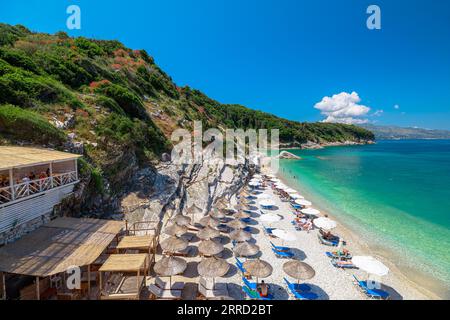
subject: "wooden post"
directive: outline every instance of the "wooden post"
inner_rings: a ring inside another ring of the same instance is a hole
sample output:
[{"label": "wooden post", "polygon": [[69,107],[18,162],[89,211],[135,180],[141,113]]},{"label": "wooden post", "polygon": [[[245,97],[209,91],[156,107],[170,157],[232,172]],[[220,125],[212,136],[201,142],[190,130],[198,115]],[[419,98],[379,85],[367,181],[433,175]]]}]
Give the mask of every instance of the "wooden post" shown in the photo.
[{"label": "wooden post", "polygon": [[53,173],[53,167],[51,161],[49,166],[50,172],[50,176],[51,188],[54,188]]},{"label": "wooden post", "polygon": [[39,277],[36,277],[36,294],[37,300],[40,300],[40,288]]},{"label": "wooden post", "polygon": [[102,273],[99,269],[98,273],[99,271],[99,299],[101,299],[102,291]]},{"label": "wooden post", "polygon": [[139,298],[140,290],[140,282],[141,284],[139,277],[140,279],[140,267],[137,271],[137,288],[138,296]]},{"label": "wooden post", "polygon": [[2,272],[1,275],[1,282],[2,290],[2,294],[1,298],[4,300],[6,300],[6,277],[4,272]]},{"label": "wooden post", "polygon": [[13,168],[9,169],[9,175],[10,185],[12,201],[16,200],[15,199],[14,181],[13,178],[13,169],[11,169]]},{"label": "wooden post", "polygon": [[90,300],[91,294],[91,265],[89,265],[87,266],[88,270],[88,300]]},{"label": "wooden post", "polygon": [[75,170],[75,176],[77,182],[78,180],[78,170],[77,163],[77,159],[74,160]]}]

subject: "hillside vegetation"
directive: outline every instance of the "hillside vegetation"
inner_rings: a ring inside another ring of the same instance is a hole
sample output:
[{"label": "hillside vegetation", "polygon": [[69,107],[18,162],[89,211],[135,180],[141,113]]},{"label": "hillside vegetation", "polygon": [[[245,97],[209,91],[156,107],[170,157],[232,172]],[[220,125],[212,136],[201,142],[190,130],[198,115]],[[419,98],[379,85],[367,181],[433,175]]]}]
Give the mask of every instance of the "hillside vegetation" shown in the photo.
[{"label": "hillside vegetation", "polygon": [[70,150],[81,145],[85,157],[81,170],[89,180],[94,173],[97,182],[89,184],[92,188],[107,187],[100,192],[117,193],[135,168],[145,166],[159,160],[162,153],[171,149],[170,135],[177,127],[191,128],[193,119],[202,121],[205,128],[213,127],[226,128],[279,128],[281,142],[321,142],[370,140],[374,138],[371,132],[351,125],[316,123],[300,123],[279,118],[273,115],[236,105],[224,105],[189,87],[178,87],[167,74],[158,67],[152,57],[144,50],[132,50],[117,41],[102,41],[83,38],[70,38],[64,31],[53,35],[32,32],[24,27],[0,24],[0,143],[29,143]]}]

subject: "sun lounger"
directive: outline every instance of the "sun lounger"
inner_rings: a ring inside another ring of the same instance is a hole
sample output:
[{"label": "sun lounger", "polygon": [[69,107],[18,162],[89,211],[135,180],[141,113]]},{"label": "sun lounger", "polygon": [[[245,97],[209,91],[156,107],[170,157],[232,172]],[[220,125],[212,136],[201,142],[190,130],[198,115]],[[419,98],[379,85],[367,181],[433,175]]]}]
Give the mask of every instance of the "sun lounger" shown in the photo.
[{"label": "sun lounger", "polygon": [[257,288],[257,283],[253,282],[251,282],[247,279],[244,277],[242,277],[242,279],[245,285],[252,290],[256,290]]},{"label": "sun lounger", "polygon": [[339,242],[339,240],[328,240],[324,238],[323,237],[322,235],[318,234],[318,238],[320,243],[325,245],[332,246],[338,246]]},{"label": "sun lounger", "polygon": [[251,299],[252,300],[273,300],[273,295],[270,294],[266,297],[262,297],[257,291],[253,290],[252,290],[246,286],[243,286],[243,290],[247,297]]},{"label": "sun lounger", "polygon": [[181,298],[181,290],[164,290],[153,284],[150,284],[148,287],[149,292],[152,299],[174,300],[180,300]]},{"label": "sun lounger", "polygon": [[264,226],[263,225],[264,231],[265,234],[270,236],[273,237],[274,237],[272,233],[272,230],[274,230],[274,228],[268,228]]},{"label": "sun lounger", "polygon": [[172,286],[170,281],[165,281],[159,277],[155,277],[155,285],[161,289],[166,290],[170,290],[181,291],[184,287],[184,283],[182,282],[178,282],[172,283]]},{"label": "sun lounger", "polygon": [[300,290],[299,291],[300,287],[296,287],[295,285],[291,283],[285,278],[284,279],[285,283],[286,282],[288,289],[295,298],[301,300],[314,300],[318,298],[318,295],[312,292],[309,292],[305,290]]},{"label": "sun lounger", "polygon": [[252,230],[252,228],[248,226],[243,229],[243,230],[250,233]]},{"label": "sun lounger", "polygon": [[290,252],[280,251],[278,251],[273,248],[272,249],[272,250],[275,254],[277,257],[282,258],[293,258],[294,256],[294,254]]},{"label": "sun lounger", "polygon": [[336,258],[343,259],[347,259],[347,260],[352,258],[352,255],[350,254],[345,255],[341,255],[337,252],[326,252],[327,257],[334,259],[338,259]]},{"label": "sun lounger", "polygon": [[236,257],[236,261],[237,261],[235,265],[236,265],[236,266],[242,273],[244,276],[247,272],[245,268],[244,269],[242,262],[240,262]]},{"label": "sun lounger", "polygon": [[252,222],[251,221],[251,219],[249,218],[244,218],[240,220],[243,222],[248,223]]},{"label": "sun lounger", "polygon": [[358,268],[350,261],[343,261],[335,259],[334,259],[332,260],[331,261],[332,265],[337,268],[349,269]]},{"label": "sun lounger", "polygon": [[386,300],[390,298],[390,294],[387,292],[381,289],[372,288],[368,288],[367,281],[362,281],[358,279],[354,274],[353,276],[355,280],[355,281],[358,286],[362,291],[364,293],[369,297],[373,299],[381,299]]},{"label": "sun lounger", "polygon": [[291,249],[289,247],[279,246],[274,245],[270,240],[271,247],[272,246],[275,250],[280,251],[289,252]]}]

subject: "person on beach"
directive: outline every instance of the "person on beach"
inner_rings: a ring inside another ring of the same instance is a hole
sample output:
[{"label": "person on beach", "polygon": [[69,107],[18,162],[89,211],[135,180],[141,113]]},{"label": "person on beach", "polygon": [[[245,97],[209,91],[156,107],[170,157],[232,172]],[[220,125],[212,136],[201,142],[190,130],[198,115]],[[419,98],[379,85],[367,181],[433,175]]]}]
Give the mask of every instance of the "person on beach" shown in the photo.
[{"label": "person on beach", "polygon": [[261,297],[267,297],[269,293],[269,286],[262,280],[260,284],[258,285],[257,290]]}]

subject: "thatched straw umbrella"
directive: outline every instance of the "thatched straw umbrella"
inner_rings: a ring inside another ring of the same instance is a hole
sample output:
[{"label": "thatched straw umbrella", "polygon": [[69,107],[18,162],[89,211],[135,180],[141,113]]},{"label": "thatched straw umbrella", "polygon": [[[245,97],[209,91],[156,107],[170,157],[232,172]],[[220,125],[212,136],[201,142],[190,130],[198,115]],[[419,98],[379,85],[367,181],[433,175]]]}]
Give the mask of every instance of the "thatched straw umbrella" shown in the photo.
[{"label": "thatched straw umbrella", "polygon": [[251,215],[249,213],[243,212],[242,211],[232,216],[235,218],[238,219],[246,219],[251,217]]},{"label": "thatched straw umbrella", "polygon": [[211,278],[213,278],[213,282],[214,282],[214,278],[219,277],[226,275],[230,268],[230,264],[224,260],[223,259],[219,259],[215,257],[210,257],[212,258],[204,258],[197,266],[197,270],[199,274],[200,275],[204,277]]},{"label": "thatched straw umbrella", "polygon": [[238,219],[234,220],[233,220],[227,223],[227,227],[228,226],[236,230],[240,229],[244,229],[247,225],[246,223]]},{"label": "thatched straw umbrella", "polygon": [[251,234],[241,229],[237,230],[236,230],[230,233],[230,239],[234,240],[238,242],[242,242],[247,241],[251,239]]},{"label": "thatched straw umbrella", "polygon": [[193,205],[187,209],[187,214],[188,214],[192,215],[192,221],[194,224],[195,220],[195,214],[200,213],[204,212],[203,211],[202,209],[198,207],[195,204]]},{"label": "thatched straw umbrella", "polygon": [[293,261],[286,262],[283,266],[283,268],[284,272],[293,278],[298,280],[298,284],[300,280],[305,280],[313,278],[315,275],[315,270],[309,265],[303,262],[296,260],[291,260]]},{"label": "thatched straw umbrella", "polygon": [[181,251],[187,248],[188,244],[189,243],[185,240],[181,238],[174,236],[165,240],[160,244],[162,249],[166,252],[173,253]]},{"label": "thatched straw umbrella", "polygon": [[181,226],[175,223],[170,226],[165,228],[164,233],[168,235],[175,236],[180,236],[186,233],[187,233],[187,227],[185,226]]},{"label": "thatched straw umbrella", "polygon": [[205,227],[209,226],[210,227],[214,228],[220,225],[220,221],[210,216],[207,216],[203,218],[199,221],[199,224]]},{"label": "thatched straw umbrella", "polygon": [[171,256],[169,257],[165,257],[160,260],[156,262],[153,268],[156,273],[161,276],[166,276],[170,277],[170,287],[171,285],[171,277],[182,273],[186,270],[187,266],[187,262],[184,259],[176,257]]},{"label": "thatched straw umbrella", "polygon": [[218,210],[215,210],[209,214],[212,217],[216,219],[221,219],[225,218],[225,214]]},{"label": "thatched straw umbrella", "polygon": [[197,234],[198,238],[202,239],[203,240],[208,240],[220,236],[220,231],[212,228],[208,226],[198,232]]},{"label": "thatched straw umbrella", "polygon": [[258,259],[255,260],[249,260],[245,262],[244,262],[243,266],[248,273],[252,276],[255,276],[257,279],[257,284],[258,282],[258,278],[264,278],[268,277],[272,274],[273,268],[268,262]]},{"label": "thatched straw umbrella", "polygon": [[224,246],[222,244],[212,240],[205,240],[200,243],[198,247],[199,252],[204,255],[208,256],[212,256],[218,254],[224,250]]},{"label": "thatched straw umbrella", "polygon": [[191,220],[191,218],[183,215],[178,215],[173,219],[172,220],[173,222],[181,226],[186,226],[190,224]]},{"label": "thatched straw umbrella", "polygon": [[248,257],[253,256],[259,253],[260,249],[257,245],[246,242],[242,242],[242,243],[237,244],[233,251],[234,251],[235,255],[238,256]]}]

